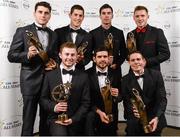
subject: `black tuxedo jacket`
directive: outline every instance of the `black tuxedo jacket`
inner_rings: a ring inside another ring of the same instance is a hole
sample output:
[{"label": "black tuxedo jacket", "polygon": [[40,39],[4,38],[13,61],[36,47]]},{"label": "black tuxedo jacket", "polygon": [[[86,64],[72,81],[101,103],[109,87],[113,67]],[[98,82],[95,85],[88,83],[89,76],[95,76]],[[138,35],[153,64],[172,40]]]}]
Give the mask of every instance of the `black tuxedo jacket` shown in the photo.
[{"label": "black tuxedo jacket", "polygon": [[[87,70],[88,75],[89,79],[90,87],[91,105],[93,111],[95,112],[96,110],[96,108],[98,108],[103,111],[105,112],[104,103],[100,90],[98,79],[98,77],[95,66]],[[111,86],[115,88],[118,88],[120,92],[121,79],[120,81],[120,77],[121,78],[119,74],[116,70],[113,70],[109,68],[108,71],[108,78],[109,78],[111,82]],[[116,100],[115,103],[114,101],[112,106],[113,110],[112,109],[115,118],[115,122],[119,121],[118,120],[118,109],[117,105],[119,101],[119,97],[114,99]]]},{"label": "black tuxedo jacket", "polygon": [[101,27],[103,26],[100,26],[95,29],[91,31],[90,32],[92,40],[92,47],[93,51],[97,49],[99,47],[104,45],[104,40],[105,42],[106,37],[105,33],[111,33],[113,36],[113,52],[114,60],[113,62],[118,65],[118,67],[119,69],[122,63],[123,63],[126,58],[127,54],[126,52],[126,48],[124,36],[123,31],[112,26],[107,30],[107,32]]},{"label": "black tuxedo jacket", "polygon": [[[90,104],[89,87],[88,78],[87,74],[84,73],[77,69],[75,69],[75,71],[72,77],[72,87],[70,91],[70,95],[71,94],[68,100],[68,109],[67,113],[69,118],[72,118],[73,123],[76,122],[80,122],[81,119],[82,121],[83,116],[85,116],[87,111],[89,108]],[[49,119],[57,119],[58,115],[59,114],[54,112],[54,108],[57,103],[52,98],[51,93],[55,87],[61,83],[62,85],[62,80],[61,73],[60,69],[56,69],[52,71],[46,73],[41,96],[40,101],[41,106],[47,111],[49,115]]]},{"label": "black tuxedo jacket", "polygon": [[[145,33],[144,34],[144,39],[140,42],[139,46],[136,40],[137,45],[137,49],[141,52],[146,59],[147,63],[147,67],[149,67],[155,69],[160,70],[160,63],[161,63],[166,60],[170,58],[170,51],[168,45],[167,40],[164,34],[162,29],[156,28],[149,25],[147,25],[147,29]],[[136,39],[137,39],[137,34],[136,30],[131,31],[133,32]]]},{"label": "black tuxedo jacket", "polygon": [[[17,63],[21,63],[20,81],[21,91],[23,95],[34,95],[40,92],[41,87],[43,79],[44,74],[45,72],[44,68],[45,68],[43,63],[39,56],[38,55],[34,57],[30,60],[27,57],[28,49],[29,47],[28,42],[28,38],[26,34],[26,30],[32,31],[34,35],[38,38],[37,31],[35,27],[35,26],[34,22],[33,24],[23,27],[17,29],[12,41],[8,54],[8,59],[10,62]],[[56,42],[57,38],[56,33],[51,30],[48,28],[49,37],[49,41],[46,51],[49,57],[54,59],[54,60],[58,61],[57,44]]]},{"label": "black tuxedo jacket", "polygon": [[124,116],[127,121],[135,118],[133,113],[132,110],[132,105],[130,101],[130,99],[132,96],[132,88],[134,88],[138,90],[146,106],[146,109],[149,122],[152,118],[153,118],[157,116],[159,119],[158,128],[161,129],[166,126],[166,120],[164,115],[166,108],[167,103],[166,94],[164,83],[161,73],[159,71],[151,69],[145,69],[143,83],[143,89],[140,88],[139,84],[136,79],[134,74],[131,69],[130,72],[122,78],[121,85],[122,96],[123,100],[124,108]]},{"label": "black tuxedo jacket", "polygon": [[[84,30],[81,27],[77,35],[75,43],[77,47],[77,48],[83,44],[84,43],[88,42],[87,50],[86,51],[84,55],[85,56],[84,60],[76,65],[76,67],[80,69],[83,68],[84,68],[84,66],[88,64],[92,58],[92,54],[91,41],[90,35]],[[70,28],[69,25],[64,27],[56,29],[55,30],[56,34],[57,33],[58,38],[58,42],[59,48],[63,43],[68,42],[73,42],[71,36]]]}]

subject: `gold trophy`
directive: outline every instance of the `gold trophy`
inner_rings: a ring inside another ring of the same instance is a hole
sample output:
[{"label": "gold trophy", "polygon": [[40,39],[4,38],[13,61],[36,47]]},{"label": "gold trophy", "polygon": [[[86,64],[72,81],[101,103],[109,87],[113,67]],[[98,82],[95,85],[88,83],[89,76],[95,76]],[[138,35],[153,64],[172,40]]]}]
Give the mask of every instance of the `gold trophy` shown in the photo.
[{"label": "gold trophy", "polygon": [[131,32],[129,32],[127,38],[126,46],[128,50],[128,52],[129,54],[135,51],[137,51],[136,42],[136,40],[133,33]]},{"label": "gold trophy", "polygon": [[109,122],[112,122],[113,120],[112,107],[112,103],[113,99],[112,101],[111,91],[110,93],[111,87],[110,81],[107,77],[105,80],[105,82],[106,86],[102,87],[101,90],[101,94],[103,98],[105,108],[105,112],[109,119]]},{"label": "gold trophy", "polygon": [[105,46],[109,51],[109,56],[113,56],[113,36],[110,32],[104,42]]},{"label": "gold trophy", "polygon": [[83,60],[84,58],[83,59],[84,55],[85,51],[86,52],[88,44],[88,42],[83,43],[81,46],[80,45],[77,49],[77,54],[80,56],[79,61]]},{"label": "gold trophy", "polygon": [[[72,83],[68,82],[64,84],[61,84],[55,87],[51,93],[51,95],[54,101],[58,102],[56,103],[61,102],[67,102],[69,98],[70,94],[70,90],[72,86]],[[57,121],[59,121],[63,122],[68,119],[68,116],[66,112],[62,112],[62,113],[58,115],[58,117]]]},{"label": "gold trophy", "polygon": [[28,38],[28,43],[27,43],[30,47],[32,45],[36,47],[38,51],[38,54],[42,60],[45,64],[49,61],[49,58],[46,52],[43,48],[42,44],[40,43],[38,39],[33,33],[34,32],[32,32],[28,30],[26,30],[26,35],[27,35],[29,39]]},{"label": "gold trophy", "polygon": [[140,123],[142,124],[144,132],[147,133],[151,133],[152,131],[152,129],[151,124],[150,126],[147,118],[146,107],[140,95],[139,96],[139,91],[134,88],[132,89],[133,97],[131,98],[131,102],[134,107],[138,110],[140,117]]}]

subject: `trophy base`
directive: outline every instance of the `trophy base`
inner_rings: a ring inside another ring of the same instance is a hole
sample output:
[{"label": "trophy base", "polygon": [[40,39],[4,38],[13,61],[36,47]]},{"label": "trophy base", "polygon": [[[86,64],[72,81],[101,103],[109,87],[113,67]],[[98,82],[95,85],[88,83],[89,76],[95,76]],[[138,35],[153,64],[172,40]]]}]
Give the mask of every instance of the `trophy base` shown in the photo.
[{"label": "trophy base", "polygon": [[109,122],[113,122],[114,118],[113,120],[113,115],[111,114],[107,114],[108,119],[109,117]]},{"label": "trophy base", "polygon": [[66,114],[62,114],[58,115],[58,121],[64,122],[64,121],[68,119],[68,115]]},{"label": "trophy base", "polygon": [[151,133],[152,131],[152,127],[150,125],[146,125],[145,127],[144,125],[144,132],[147,133]]},{"label": "trophy base", "polygon": [[49,60],[47,53],[44,51],[40,51],[39,54],[38,54],[44,63],[47,63]]}]

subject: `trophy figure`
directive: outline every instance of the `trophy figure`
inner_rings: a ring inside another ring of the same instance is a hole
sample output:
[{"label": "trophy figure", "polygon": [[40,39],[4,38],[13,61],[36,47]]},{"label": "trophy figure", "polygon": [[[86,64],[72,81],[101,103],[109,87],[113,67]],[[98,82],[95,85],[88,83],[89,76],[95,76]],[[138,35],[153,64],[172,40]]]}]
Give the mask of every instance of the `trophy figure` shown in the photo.
[{"label": "trophy figure", "polygon": [[140,95],[139,96],[139,91],[134,88],[132,89],[133,97],[131,98],[131,102],[134,107],[138,110],[140,117],[140,122],[142,125],[145,133],[151,133],[152,131],[152,129],[151,124],[150,126],[147,118],[146,107]]},{"label": "trophy figure", "polygon": [[46,50],[45,52],[41,43],[40,43],[38,39],[34,34],[32,34],[34,33],[28,30],[26,30],[26,35],[27,35],[29,39],[28,38],[28,43],[27,43],[30,47],[32,45],[36,47],[38,51],[38,54],[42,60],[45,64],[49,61],[49,58],[46,52]]},{"label": "trophy figure", "polygon": [[80,61],[84,59],[84,53],[86,52],[88,44],[88,42],[86,42],[84,43],[77,48],[77,53],[79,57],[78,60]]},{"label": "trophy figure", "polygon": [[128,50],[128,52],[129,54],[135,51],[137,51],[136,42],[136,40],[133,33],[131,32],[129,33],[128,34],[127,39],[126,46]]},{"label": "trophy figure", "polygon": [[109,64],[112,68],[113,64],[113,36],[110,32],[107,37],[104,41],[105,46],[108,50],[109,54]]},{"label": "trophy figure", "polygon": [[[68,82],[64,84],[61,84],[55,87],[52,92],[51,95],[54,101],[58,102],[56,103],[61,102],[67,102],[69,98],[70,94],[70,90],[72,85],[72,83]],[[68,116],[66,112],[62,112],[62,113],[58,115],[58,117],[57,121],[59,121],[63,122],[68,119]]]},{"label": "trophy figure", "polygon": [[112,122],[113,120],[112,107],[112,103],[113,99],[112,101],[111,91],[110,93],[111,87],[110,81],[107,77],[105,80],[105,82],[106,86],[102,87],[101,90],[101,94],[103,98],[105,108],[105,112],[109,119],[109,122]]}]

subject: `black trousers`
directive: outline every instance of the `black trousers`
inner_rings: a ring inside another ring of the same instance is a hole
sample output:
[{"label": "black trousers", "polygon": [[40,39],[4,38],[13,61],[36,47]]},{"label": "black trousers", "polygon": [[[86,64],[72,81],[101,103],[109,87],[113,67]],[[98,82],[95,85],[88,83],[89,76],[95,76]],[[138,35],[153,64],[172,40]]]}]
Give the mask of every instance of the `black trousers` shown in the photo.
[{"label": "black trousers", "polygon": [[[24,136],[33,136],[34,124],[36,116],[37,109],[39,101],[40,95],[28,96],[23,95],[23,104],[24,102],[23,109],[23,122],[21,135]],[[39,114],[40,118],[39,127],[39,134],[40,136],[43,135],[41,136],[50,135],[48,134],[49,130],[47,124],[47,114],[40,106],[40,110]]]}]

